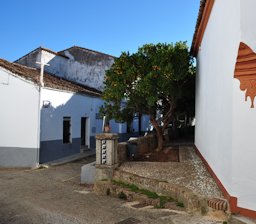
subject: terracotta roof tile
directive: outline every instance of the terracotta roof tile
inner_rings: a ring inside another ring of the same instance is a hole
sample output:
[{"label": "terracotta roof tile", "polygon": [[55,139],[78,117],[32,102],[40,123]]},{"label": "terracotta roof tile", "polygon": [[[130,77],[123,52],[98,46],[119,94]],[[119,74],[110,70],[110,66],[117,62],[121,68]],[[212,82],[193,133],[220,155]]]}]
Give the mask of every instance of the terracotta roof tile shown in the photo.
[{"label": "terracotta roof tile", "polygon": [[[61,90],[65,90],[84,94],[89,95],[97,96],[101,96],[102,92],[94,88],[89,87],[84,85],[75,83],[71,81],[61,78],[45,72],[44,75],[44,83],[45,87],[48,87]],[[40,72],[38,69],[32,68],[15,63],[12,63],[7,61],[3,59],[0,59],[0,67],[4,68],[4,69],[8,70],[14,74],[18,75],[39,85],[40,79]]]},{"label": "terracotta roof tile", "polygon": [[195,30],[193,37],[191,49],[191,53],[195,52],[194,51],[196,39],[198,32],[199,27],[201,23],[202,18],[206,3],[207,0],[200,0],[200,6],[197,19]]}]

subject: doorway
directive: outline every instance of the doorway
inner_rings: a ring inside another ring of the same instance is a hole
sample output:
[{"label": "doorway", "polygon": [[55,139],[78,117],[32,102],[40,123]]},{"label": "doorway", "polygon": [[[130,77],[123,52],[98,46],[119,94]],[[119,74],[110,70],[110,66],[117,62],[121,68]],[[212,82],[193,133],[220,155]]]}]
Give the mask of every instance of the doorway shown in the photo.
[{"label": "doorway", "polygon": [[88,149],[88,144],[86,144],[87,142],[86,143],[87,138],[86,129],[87,118],[85,117],[81,117],[81,152],[82,152],[87,149]]}]

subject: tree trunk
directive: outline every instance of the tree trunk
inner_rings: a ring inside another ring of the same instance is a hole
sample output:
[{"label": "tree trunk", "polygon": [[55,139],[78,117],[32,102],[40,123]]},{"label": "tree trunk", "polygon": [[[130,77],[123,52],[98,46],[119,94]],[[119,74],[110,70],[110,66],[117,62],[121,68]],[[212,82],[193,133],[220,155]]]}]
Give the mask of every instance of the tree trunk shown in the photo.
[{"label": "tree trunk", "polygon": [[151,124],[152,124],[156,131],[157,137],[157,141],[158,143],[156,151],[158,152],[162,150],[163,149],[163,145],[164,141],[163,138],[163,133],[162,129],[158,124],[156,120],[152,117],[150,117]]},{"label": "tree trunk", "polygon": [[163,145],[164,141],[163,137],[163,133],[161,128],[159,128],[159,130],[157,132],[157,139],[158,145],[156,151],[158,152],[163,150]]}]

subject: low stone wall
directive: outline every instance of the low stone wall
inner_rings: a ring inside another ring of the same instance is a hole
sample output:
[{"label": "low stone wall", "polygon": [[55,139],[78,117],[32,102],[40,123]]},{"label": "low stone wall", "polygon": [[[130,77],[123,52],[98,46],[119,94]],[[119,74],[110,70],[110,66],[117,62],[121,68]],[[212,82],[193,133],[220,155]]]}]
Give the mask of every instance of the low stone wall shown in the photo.
[{"label": "low stone wall", "polygon": [[155,136],[153,135],[148,135],[146,136],[140,137],[134,140],[128,141],[131,143],[135,142],[138,146],[138,153],[139,155],[145,153],[153,151],[157,146],[157,140]]},{"label": "low stone wall", "polygon": [[157,140],[155,136],[153,135],[146,135],[148,136],[139,137],[135,139],[125,142],[118,143],[117,153],[118,155],[118,162],[119,164],[128,160],[128,144],[133,144],[133,143],[137,145],[137,151],[138,155],[153,151],[157,146]]},{"label": "low stone wall", "polygon": [[171,197],[180,202],[183,202],[187,211],[192,213],[196,213],[198,212],[202,214],[204,214],[208,211],[207,200],[206,198],[200,198],[195,194],[191,191],[183,187],[179,186],[173,185],[167,182],[148,178],[129,173],[125,172],[126,171],[115,170],[113,179],[119,181],[126,182],[124,183],[134,184],[139,187],[145,189],[155,192],[161,195],[171,196]]}]

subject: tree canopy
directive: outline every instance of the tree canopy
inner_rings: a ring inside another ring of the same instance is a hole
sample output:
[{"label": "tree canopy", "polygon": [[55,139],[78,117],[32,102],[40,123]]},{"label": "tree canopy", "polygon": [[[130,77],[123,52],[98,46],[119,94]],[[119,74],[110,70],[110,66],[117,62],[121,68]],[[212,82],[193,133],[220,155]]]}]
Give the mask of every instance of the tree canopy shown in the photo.
[{"label": "tree canopy", "polygon": [[149,115],[151,124],[153,125],[157,133],[158,145],[160,151],[163,147],[163,132],[167,127],[176,109],[177,110],[186,110],[186,104],[189,104],[191,96],[193,97],[194,93],[194,73],[193,60],[189,53],[186,42],[178,42],[174,44],[159,43],[155,45],[153,44],[147,44],[138,49],[136,53],[123,52],[120,57],[116,58],[111,68],[106,72],[105,85],[103,93],[103,97],[105,104],[102,110],[109,118],[113,118],[121,122],[127,121],[131,121],[135,113],[145,114]]}]

